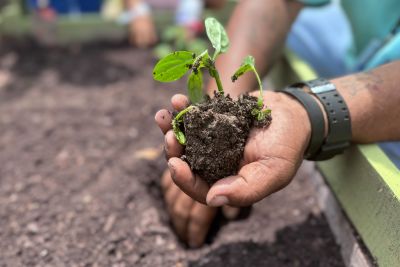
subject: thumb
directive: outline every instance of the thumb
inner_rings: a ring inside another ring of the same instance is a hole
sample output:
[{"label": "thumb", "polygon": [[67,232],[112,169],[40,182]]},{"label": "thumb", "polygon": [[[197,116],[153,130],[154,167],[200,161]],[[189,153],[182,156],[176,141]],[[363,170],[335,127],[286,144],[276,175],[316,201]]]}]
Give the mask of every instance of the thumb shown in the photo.
[{"label": "thumb", "polygon": [[237,175],[221,179],[212,186],[207,194],[206,200],[208,205],[216,207],[225,205],[236,206],[248,206],[283,188],[290,182],[296,171],[296,166],[289,161],[278,158],[267,158],[243,166]]}]

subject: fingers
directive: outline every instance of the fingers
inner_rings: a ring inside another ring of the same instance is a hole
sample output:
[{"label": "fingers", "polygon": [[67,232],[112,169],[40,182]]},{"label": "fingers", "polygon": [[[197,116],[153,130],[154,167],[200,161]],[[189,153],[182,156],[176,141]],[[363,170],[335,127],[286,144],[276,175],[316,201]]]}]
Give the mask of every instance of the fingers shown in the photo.
[{"label": "fingers", "polygon": [[172,178],[176,185],[180,187],[183,191],[194,199],[204,204],[206,200],[207,191],[208,193],[209,188],[208,184],[198,176],[193,174],[188,164],[180,159],[175,157],[169,158],[168,164],[171,174]]},{"label": "fingers", "polygon": [[174,204],[181,191],[176,185],[172,183],[168,190],[166,192],[164,196],[165,200],[167,204],[167,208],[169,213],[171,214],[173,209],[173,202]]},{"label": "fingers", "polygon": [[279,190],[288,184],[295,173],[296,169],[296,165],[284,159],[274,158],[270,158],[258,161],[243,166],[237,176],[233,176],[222,179],[215,183],[210,189],[206,198],[208,205],[217,207],[222,205],[241,206],[247,206],[259,201],[269,195]]},{"label": "fingers", "polygon": [[195,202],[194,200],[184,193],[181,190],[173,205],[171,216],[172,222],[174,226],[177,233],[178,237],[184,241],[187,241],[187,230],[192,206]]},{"label": "fingers", "polygon": [[171,177],[169,169],[166,169],[163,173],[161,179],[161,187],[163,192],[167,192],[167,191],[173,182]]},{"label": "fingers", "polygon": [[[157,112],[155,116],[155,120],[158,125],[163,133],[165,134],[168,130],[172,129],[172,125],[171,125],[173,117],[171,112],[165,109],[162,109]],[[189,101],[187,97],[181,94],[175,94],[171,99],[171,103],[174,109],[178,111],[180,111],[187,107],[189,105]]]},{"label": "fingers", "polygon": [[189,106],[189,101],[187,97],[185,95],[181,94],[175,94],[171,99],[171,103],[173,107],[175,110],[180,111],[184,109],[188,106]]},{"label": "fingers", "polygon": [[[216,215],[217,209],[212,207],[207,206],[195,201],[179,189],[179,191],[175,197],[167,197],[166,201],[171,220],[178,237],[192,248],[201,246],[204,242],[211,225]],[[178,187],[172,183],[170,192],[174,192]]]},{"label": "fingers", "polygon": [[164,135],[168,130],[172,129],[172,124],[171,126],[172,118],[172,113],[165,109],[162,109],[157,112],[155,116],[155,120],[157,124],[160,128]]},{"label": "fingers", "polygon": [[167,132],[165,136],[165,150],[167,158],[168,159],[172,157],[179,157],[182,155],[183,151],[183,146],[179,144],[179,143],[174,134],[172,130],[171,130]]},{"label": "fingers", "polygon": [[[170,171],[166,170],[163,174],[161,182],[161,185],[165,193],[165,199],[168,211],[171,217],[171,220],[178,237],[185,242],[192,248],[201,246],[204,242],[211,225],[216,215],[217,209],[212,207],[207,206],[197,202],[179,189],[173,182],[171,178]],[[233,210],[235,208],[229,207],[224,207],[224,208]]]},{"label": "fingers", "polygon": [[194,248],[201,246],[204,242],[211,225],[216,215],[217,209],[215,208],[209,207],[198,202],[195,202],[191,209],[190,216],[187,233],[187,241],[190,247]]},{"label": "fingers", "polygon": [[232,220],[237,218],[240,212],[240,208],[228,206],[223,206],[222,209],[223,214],[228,220]]}]

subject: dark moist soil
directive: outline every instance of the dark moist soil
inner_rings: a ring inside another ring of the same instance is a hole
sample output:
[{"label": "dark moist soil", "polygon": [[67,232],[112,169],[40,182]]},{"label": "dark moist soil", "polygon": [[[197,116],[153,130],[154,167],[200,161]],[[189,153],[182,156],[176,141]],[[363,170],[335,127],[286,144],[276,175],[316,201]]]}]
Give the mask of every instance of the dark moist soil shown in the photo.
[{"label": "dark moist soil", "polygon": [[[207,98],[205,102],[197,105],[184,115],[184,130],[187,140],[184,158],[189,164],[194,172],[198,174],[211,184],[224,177],[234,175],[237,173],[240,161],[243,155],[244,147],[251,128],[252,128],[256,121],[252,111],[258,108],[257,103],[257,98],[252,96],[243,95],[236,101],[229,97],[215,92],[215,97],[211,99]],[[271,115],[262,121],[255,124],[259,127],[268,127],[271,121]]]},{"label": "dark moist soil", "polygon": [[149,52],[132,49],[124,44],[101,44],[82,47],[42,49],[30,43],[3,43],[0,51],[0,266],[64,266],[111,267],[136,266],[140,267],[229,266],[267,266],[274,267],[297,266],[344,266],[338,247],[313,195],[313,186],[309,179],[310,174],[303,170],[288,187],[255,205],[247,218],[228,223],[221,220],[215,224],[208,244],[199,249],[189,250],[179,242],[171,228],[160,190],[160,175],[167,166],[162,151],[163,137],[153,120],[155,112],[166,105],[173,94],[184,93],[184,83],[172,84],[155,83],[152,79],[152,68],[155,62]]}]

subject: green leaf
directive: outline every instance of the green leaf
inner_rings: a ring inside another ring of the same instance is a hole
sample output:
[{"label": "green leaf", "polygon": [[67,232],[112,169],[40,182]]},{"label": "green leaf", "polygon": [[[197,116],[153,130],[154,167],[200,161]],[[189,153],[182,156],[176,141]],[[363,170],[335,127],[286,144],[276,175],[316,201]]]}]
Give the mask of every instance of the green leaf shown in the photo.
[{"label": "green leaf", "polygon": [[253,116],[257,116],[259,114],[260,110],[255,108],[255,109],[252,110],[251,113]]},{"label": "green leaf", "polygon": [[208,50],[206,49],[200,54],[196,57],[193,63],[193,69],[200,69],[204,67],[209,68],[209,66],[207,64],[210,58],[208,52]]},{"label": "green leaf", "polygon": [[169,54],[158,62],[154,68],[153,73],[153,78],[158,81],[163,82],[171,82],[177,80],[183,76],[192,66],[194,59],[194,54],[190,52],[184,51],[180,51]]},{"label": "green leaf", "polygon": [[182,145],[186,145],[186,138],[183,132],[179,130],[180,131],[174,131],[175,136],[180,144]]},{"label": "green leaf", "polygon": [[262,110],[262,111],[266,116],[271,114],[271,109],[266,109]]},{"label": "green leaf", "polygon": [[259,112],[257,118],[258,121],[260,121],[264,120],[265,116],[265,115],[263,112]]},{"label": "green leaf", "polygon": [[193,104],[201,102],[203,99],[203,83],[202,74],[201,70],[197,70],[197,72],[192,72],[189,76],[187,84],[188,90],[188,95],[190,100]]},{"label": "green leaf", "polygon": [[244,60],[242,64],[239,68],[234,74],[231,78],[233,83],[235,81],[245,73],[249,71],[255,71],[255,62],[254,57],[250,56],[247,56]]},{"label": "green leaf", "polygon": [[259,110],[261,109],[253,109],[251,112],[251,114],[255,117],[257,117],[255,118],[259,121],[265,120],[264,119],[271,114],[271,110],[269,109]]},{"label": "green leaf", "polygon": [[186,145],[186,138],[184,134],[179,127],[182,122],[183,124],[183,116],[192,109],[194,108],[194,106],[190,106],[184,109],[185,110],[180,111],[172,121],[172,125],[174,134],[178,141],[181,145]]},{"label": "green leaf", "polygon": [[251,66],[255,67],[255,61],[254,57],[249,55],[250,56],[248,56],[244,59],[243,64],[247,64]]},{"label": "green leaf", "polygon": [[229,39],[227,34],[224,28],[220,22],[214,18],[208,18],[205,20],[205,24],[207,35],[209,39],[216,51],[215,55],[226,52],[228,50],[229,46]]},{"label": "green leaf", "polygon": [[173,130],[175,136],[178,141],[181,145],[186,145],[186,138],[183,132],[180,130],[179,125],[180,121],[175,118],[172,122]]}]

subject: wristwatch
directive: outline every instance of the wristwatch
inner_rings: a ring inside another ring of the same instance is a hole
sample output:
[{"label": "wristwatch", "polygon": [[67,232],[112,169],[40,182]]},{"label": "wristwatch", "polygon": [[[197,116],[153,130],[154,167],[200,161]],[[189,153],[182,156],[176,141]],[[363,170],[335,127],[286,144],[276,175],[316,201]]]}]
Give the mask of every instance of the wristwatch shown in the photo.
[{"label": "wristwatch", "polygon": [[[310,118],[312,131],[309,146],[306,151],[305,155],[305,159],[317,161],[329,159],[338,154],[342,153],[350,144],[352,134],[351,129],[351,120],[348,108],[343,98],[336,89],[335,85],[324,79],[319,79],[306,82],[297,83],[286,88],[283,92],[291,95],[303,104]],[[309,94],[313,94],[321,103],[327,115],[328,121],[328,134],[324,139],[325,127],[323,113],[316,101],[318,101]],[[293,93],[296,89],[298,93]],[[310,103],[314,100],[314,104]]]}]

